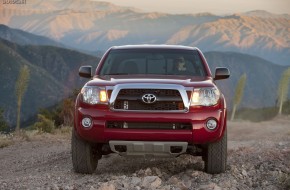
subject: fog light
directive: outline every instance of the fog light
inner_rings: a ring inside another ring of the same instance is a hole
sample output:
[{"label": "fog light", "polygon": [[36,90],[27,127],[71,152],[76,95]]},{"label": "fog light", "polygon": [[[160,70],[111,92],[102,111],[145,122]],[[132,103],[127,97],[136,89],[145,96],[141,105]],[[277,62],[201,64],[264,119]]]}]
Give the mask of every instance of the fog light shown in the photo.
[{"label": "fog light", "polygon": [[214,119],[210,119],[206,122],[206,126],[209,130],[213,130],[216,129],[217,125],[217,121]]},{"label": "fog light", "polygon": [[92,123],[92,122],[91,118],[86,117],[82,119],[82,123],[83,127],[87,128],[91,127]]}]

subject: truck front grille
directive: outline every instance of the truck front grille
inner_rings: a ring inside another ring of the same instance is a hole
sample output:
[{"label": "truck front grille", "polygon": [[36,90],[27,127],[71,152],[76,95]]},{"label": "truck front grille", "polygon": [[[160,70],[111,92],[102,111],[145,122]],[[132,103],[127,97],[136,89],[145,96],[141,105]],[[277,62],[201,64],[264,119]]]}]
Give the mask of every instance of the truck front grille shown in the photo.
[{"label": "truck front grille", "polygon": [[[144,110],[151,111],[149,110],[160,111],[158,110],[163,111],[167,110],[174,111],[183,110],[185,109],[183,101],[180,94],[178,90],[166,89],[123,89],[121,90],[120,90],[115,101],[114,105],[114,109],[117,110]],[[146,94],[151,94],[155,95],[157,99],[156,102],[150,104],[146,103],[142,100],[142,96]]]},{"label": "truck front grille", "polygon": [[126,129],[152,129],[171,130],[190,130],[192,127],[190,123],[163,123],[141,122],[143,123],[137,122],[132,122],[114,121],[110,121],[106,123],[107,128]]}]

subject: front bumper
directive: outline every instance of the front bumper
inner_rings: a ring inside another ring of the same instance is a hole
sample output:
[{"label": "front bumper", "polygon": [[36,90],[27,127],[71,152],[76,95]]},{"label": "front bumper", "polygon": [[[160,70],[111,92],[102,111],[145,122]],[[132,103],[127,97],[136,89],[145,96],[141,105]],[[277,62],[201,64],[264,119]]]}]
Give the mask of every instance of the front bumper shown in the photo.
[{"label": "front bumper", "polygon": [[[186,142],[189,144],[204,144],[216,141],[221,138],[226,127],[226,109],[214,108],[192,109],[187,113],[164,113],[120,112],[112,111],[104,106],[99,108],[84,108],[80,107],[76,109],[75,118],[75,127],[77,132],[80,137],[88,141],[96,143],[108,143],[113,140],[122,141],[173,141]],[[170,123],[178,122],[191,123],[193,129],[187,130],[141,129],[121,129],[107,128],[105,123],[109,121],[140,122],[154,122],[158,123],[163,122]],[[218,126],[215,130],[211,131],[206,128],[205,123],[210,118],[215,118],[218,122]],[[90,117],[93,121],[92,127],[88,128],[82,127],[81,120],[85,117]]]}]

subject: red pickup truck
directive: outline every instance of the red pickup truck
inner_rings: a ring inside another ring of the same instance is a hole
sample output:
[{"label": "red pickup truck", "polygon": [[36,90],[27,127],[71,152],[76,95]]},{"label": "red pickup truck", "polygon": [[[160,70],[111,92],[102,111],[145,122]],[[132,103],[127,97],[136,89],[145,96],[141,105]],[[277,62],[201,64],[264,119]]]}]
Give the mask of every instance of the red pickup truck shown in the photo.
[{"label": "red pickup truck", "polygon": [[197,48],[183,46],[163,45],[131,45],[110,48],[101,59],[94,74],[91,66],[82,66],[79,70],[79,76],[91,79],[83,87],[76,100],[74,126],[72,134],[72,159],[74,171],[81,173],[93,173],[97,166],[98,161],[104,154],[117,153],[124,156],[159,157],[175,157],[185,153],[195,156],[202,156],[205,163],[205,171],[209,173],[220,173],[226,171],[227,151],[227,132],[226,128],[227,118],[226,102],[224,96],[215,84],[216,80],[228,78],[230,74],[228,68],[216,68],[214,77],[201,51]]}]

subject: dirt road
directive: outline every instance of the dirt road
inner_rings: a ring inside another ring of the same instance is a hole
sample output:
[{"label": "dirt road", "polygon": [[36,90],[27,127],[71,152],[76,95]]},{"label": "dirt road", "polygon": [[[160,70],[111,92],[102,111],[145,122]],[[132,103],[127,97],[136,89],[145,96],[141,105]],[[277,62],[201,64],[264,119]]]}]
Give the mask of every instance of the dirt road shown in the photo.
[{"label": "dirt road", "polygon": [[228,165],[226,173],[217,175],[210,175],[203,172],[203,163],[201,158],[184,155],[173,159],[148,159],[150,160],[124,158],[114,154],[103,157],[99,162],[97,171],[92,175],[84,175],[73,173],[72,168],[70,150],[70,141],[69,136],[61,136],[41,135],[34,138],[30,141],[19,142],[7,147],[0,149],[0,189],[87,189],[91,190],[98,189],[104,190],[123,189],[163,189],[167,190],[174,189],[212,189],[216,190],[223,189],[267,189],[271,190],[280,189],[290,189],[290,119],[280,118],[273,121],[260,123],[242,122],[228,122],[228,135],[229,141],[228,156]]}]

